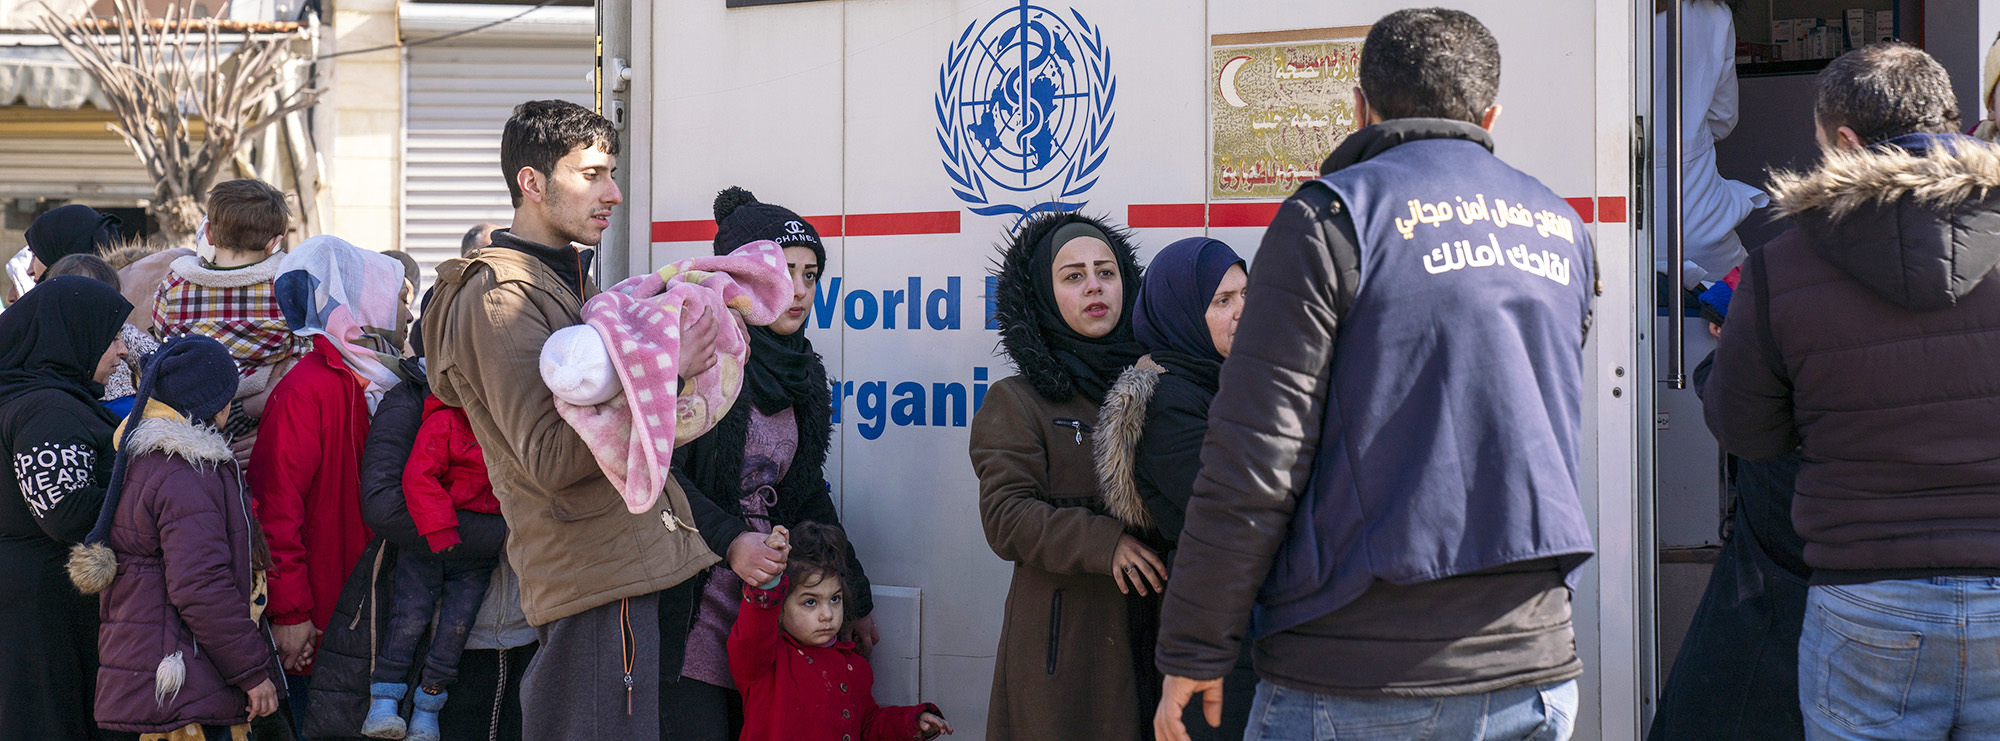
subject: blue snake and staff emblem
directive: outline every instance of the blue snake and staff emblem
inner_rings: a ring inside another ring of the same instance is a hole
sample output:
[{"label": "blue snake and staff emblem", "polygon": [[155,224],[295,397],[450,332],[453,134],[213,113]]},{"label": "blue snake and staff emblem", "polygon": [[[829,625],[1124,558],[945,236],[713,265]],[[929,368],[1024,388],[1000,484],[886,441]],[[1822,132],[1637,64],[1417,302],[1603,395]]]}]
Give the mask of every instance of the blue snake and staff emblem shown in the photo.
[{"label": "blue snake and staff emblem", "polygon": [[[1064,14],[1022,0],[987,21],[970,23],[951,47],[939,79],[940,89],[935,101],[944,169],[954,184],[953,192],[974,214],[1028,217],[1039,213],[1075,211],[1086,203],[1080,198],[1098,181],[1114,119],[1111,108],[1117,88],[1101,31],[1073,9]],[[1015,193],[1044,199],[1037,203],[1019,204]]]}]

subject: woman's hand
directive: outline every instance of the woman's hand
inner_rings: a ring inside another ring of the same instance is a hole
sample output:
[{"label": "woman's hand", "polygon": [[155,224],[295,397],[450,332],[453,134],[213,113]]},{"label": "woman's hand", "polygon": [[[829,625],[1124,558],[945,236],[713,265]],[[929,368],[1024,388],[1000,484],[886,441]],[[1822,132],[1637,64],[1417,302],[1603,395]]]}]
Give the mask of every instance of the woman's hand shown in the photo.
[{"label": "woman's hand", "polygon": [[252,719],[267,716],[276,712],[278,708],[278,700],[276,690],[272,681],[268,678],[248,692],[249,703],[246,709]]},{"label": "woman's hand", "polygon": [[764,585],[783,573],[787,560],[787,552],[766,545],[766,534],[754,531],[744,533],[733,540],[728,550],[727,559],[730,568],[744,583],[753,587]]},{"label": "woman's hand", "polygon": [[1113,575],[1123,593],[1129,594],[1135,591],[1142,596],[1163,592],[1166,579],[1166,569],[1163,563],[1153,551],[1129,534],[1121,535],[1114,553]]},{"label": "woman's hand", "polygon": [[924,712],[918,718],[918,728],[923,737],[927,739],[941,734],[950,735],[955,732],[948,720],[934,713]]},{"label": "woman's hand", "polygon": [[299,623],[290,625],[274,625],[271,631],[281,657],[285,672],[299,674],[309,669],[313,664],[314,643],[321,633],[308,619]]}]

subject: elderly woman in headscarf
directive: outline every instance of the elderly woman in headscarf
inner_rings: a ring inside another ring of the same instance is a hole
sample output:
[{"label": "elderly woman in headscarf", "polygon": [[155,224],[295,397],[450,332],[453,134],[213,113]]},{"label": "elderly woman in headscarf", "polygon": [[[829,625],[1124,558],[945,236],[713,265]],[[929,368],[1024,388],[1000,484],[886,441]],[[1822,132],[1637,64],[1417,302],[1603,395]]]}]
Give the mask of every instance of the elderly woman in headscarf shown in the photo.
[{"label": "elderly woman in headscarf", "polygon": [[1002,345],[1018,372],[993,384],[973,421],[969,455],[979,482],[980,515],[988,543],[999,557],[1015,563],[997,651],[987,730],[988,739],[1139,739],[1150,708],[1143,708],[1129,623],[1132,602],[1165,586],[1165,565],[1125,522],[1111,515],[1094,473],[1091,449],[1101,403],[1122,370],[1144,354],[1132,333],[1132,309],[1140,284],[1140,266],[1124,231],[1080,214],[1048,214],[1031,219],[1016,232],[996,266],[995,300]]},{"label": "elderly woman in headscarf", "polygon": [[[1197,474],[1210,404],[1218,389],[1221,366],[1229,354],[1247,288],[1246,264],[1225,242],[1199,236],[1171,243],[1150,263],[1134,312],[1135,335],[1148,354],[1121,375],[1103,403],[1094,444],[1097,475],[1111,513],[1167,554],[1169,569]],[[1234,676],[1228,678],[1222,726],[1218,729],[1201,720],[1201,705],[1189,705],[1184,721],[1194,739],[1242,739],[1255,686],[1246,642]],[[1150,665],[1160,603],[1157,597],[1146,600],[1146,610],[1134,623],[1143,699],[1156,702],[1160,676]]]},{"label": "elderly woman in headscarf", "polygon": [[79,275],[45,280],[0,315],[0,446],[11,466],[0,478],[0,627],[0,666],[11,670],[0,681],[0,733],[11,739],[93,739],[97,734],[91,715],[97,659],[97,599],[79,594],[63,571],[71,545],[82,541],[96,523],[113,458],[110,440],[118,419],[98,402],[104,381],[126,353],[118,333],[131,306],[111,286]]},{"label": "elderly woman in headscarf", "polygon": [[274,562],[269,578],[269,614],[275,639],[287,671],[295,716],[307,713],[305,694],[319,635],[326,629],[346,579],[371,538],[360,512],[360,458],[373,412],[385,392],[399,382],[390,336],[397,321],[403,270],[395,260],[328,235],[310,238],[283,256],[274,285],[275,298],[293,334],[311,341],[312,349],[273,387],[246,474]]}]

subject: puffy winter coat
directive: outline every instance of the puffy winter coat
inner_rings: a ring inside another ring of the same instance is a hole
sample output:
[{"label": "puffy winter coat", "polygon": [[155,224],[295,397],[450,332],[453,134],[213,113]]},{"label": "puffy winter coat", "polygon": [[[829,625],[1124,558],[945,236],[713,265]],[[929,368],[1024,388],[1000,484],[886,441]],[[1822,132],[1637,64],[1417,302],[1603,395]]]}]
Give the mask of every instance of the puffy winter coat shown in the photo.
[{"label": "puffy winter coat", "polygon": [[227,441],[217,430],[197,425],[155,402],[126,443],[125,481],[106,545],[85,548],[72,560],[71,575],[82,592],[102,590],[95,719],[105,729],[142,733],[169,732],[190,724],[229,725],[247,722],[247,691],[265,682],[283,687],[273,643],[261,620],[264,607],[251,559],[256,525]]},{"label": "puffy winter coat", "polygon": [[1761,249],[1744,271],[1719,343],[1704,405],[1708,426],[1727,451],[1753,461],[1802,450],[1792,515],[1816,579],[1844,580],[1829,572],[1915,571],[2000,568],[2000,377],[2000,277],[2000,149],[1960,135],[1912,134],[1863,151],[1832,154],[1818,171],[1776,180],[1775,201],[1798,225]]},{"label": "puffy winter coat", "polygon": [[441,553],[460,542],[459,511],[498,515],[500,511],[486,469],[482,451],[462,410],[445,405],[433,396],[424,402],[424,419],[403,476],[403,489],[409,514],[433,551]]}]

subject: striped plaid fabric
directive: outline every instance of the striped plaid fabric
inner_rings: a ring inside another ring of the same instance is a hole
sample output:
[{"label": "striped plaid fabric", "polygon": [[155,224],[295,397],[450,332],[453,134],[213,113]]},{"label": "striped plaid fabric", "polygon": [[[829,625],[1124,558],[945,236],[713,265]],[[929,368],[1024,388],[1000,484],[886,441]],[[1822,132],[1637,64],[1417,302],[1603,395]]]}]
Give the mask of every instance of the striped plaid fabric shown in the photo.
[{"label": "striped plaid fabric", "polygon": [[240,374],[247,378],[259,368],[295,355],[303,355],[313,349],[308,339],[295,336],[289,328],[275,298],[272,282],[267,281],[240,287],[209,287],[170,273],[155,295],[154,330],[161,340],[184,334],[197,334],[213,338],[222,343],[236,360]]}]

